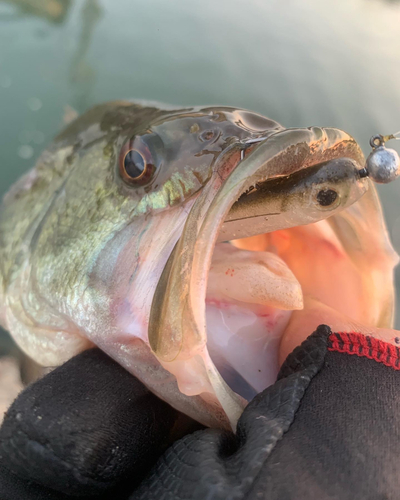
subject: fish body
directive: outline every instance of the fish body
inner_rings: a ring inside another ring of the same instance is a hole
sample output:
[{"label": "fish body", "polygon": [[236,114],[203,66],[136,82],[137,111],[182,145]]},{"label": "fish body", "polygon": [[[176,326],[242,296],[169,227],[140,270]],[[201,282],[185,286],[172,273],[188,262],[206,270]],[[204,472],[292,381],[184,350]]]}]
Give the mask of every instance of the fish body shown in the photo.
[{"label": "fish body", "polygon": [[[277,373],[276,350],[293,312],[304,308],[304,295],[313,292],[309,275],[299,278],[305,259],[292,257],[305,241],[305,234],[312,228],[315,248],[323,247],[321,267],[335,259],[354,273],[353,291],[362,302],[365,285],[382,287],[380,297],[372,307],[373,291],[368,291],[368,321],[371,325],[390,327],[393,315],[392,269],[397,260],[387,236],[379,204],[372,183],[358,175],[364,160],[358,144],[347,134],[334,128],[286,129],[274,121],[250,111],[225,107],[169,108],[130,102],[112,102],[93,108],[69,125],[42,154],[33,170],[18,182],[5,197],[0,213],[0,321],[27,354],[45,367],[55,366],[94,344],[101,348],[167,402],[209,426],[233,426],[249,398],[272,382]],[[321,285],[313,291],[331,306]],[[346,304],[338,299],[335,307],[347,313]],[[354,319],[366,314],[361,306]],[[284,243],[289,239],[293,251]]]}]

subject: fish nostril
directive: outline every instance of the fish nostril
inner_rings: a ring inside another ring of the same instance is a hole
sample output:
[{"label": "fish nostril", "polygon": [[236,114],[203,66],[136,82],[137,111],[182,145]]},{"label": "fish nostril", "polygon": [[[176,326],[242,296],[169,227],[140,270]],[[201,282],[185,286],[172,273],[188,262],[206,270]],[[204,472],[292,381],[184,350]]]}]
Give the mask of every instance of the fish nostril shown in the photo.
[{"label": "fish nostril", "polygon": [[207,142],[213,139],[215,135],[215,132],[212,130],[204,130],[200,135],[200,140],[204,142]]}]

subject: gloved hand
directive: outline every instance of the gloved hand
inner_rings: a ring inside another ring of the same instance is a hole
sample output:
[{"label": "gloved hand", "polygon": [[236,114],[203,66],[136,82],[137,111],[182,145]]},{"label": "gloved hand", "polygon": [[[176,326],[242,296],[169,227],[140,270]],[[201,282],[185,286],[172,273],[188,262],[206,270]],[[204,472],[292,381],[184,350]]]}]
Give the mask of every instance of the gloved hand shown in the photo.
[{"label": "gloved hand", "polygon": [[249,404],[239,421],[236,435],[227,431],[204,429],[154,396],[139,382],[96,348],[82,353],[25,390],[12,405],[0,431],[0,499],[5,500],[58,499],[140,499],[145,500],[174,499],[254,499],[299,500],[399,498],[400,474],[397,469],[400,440],[399,348],[360,335],[332,334],[328,327],[322,326],[287,358],[281,369],[277,382],[258,396]]}]

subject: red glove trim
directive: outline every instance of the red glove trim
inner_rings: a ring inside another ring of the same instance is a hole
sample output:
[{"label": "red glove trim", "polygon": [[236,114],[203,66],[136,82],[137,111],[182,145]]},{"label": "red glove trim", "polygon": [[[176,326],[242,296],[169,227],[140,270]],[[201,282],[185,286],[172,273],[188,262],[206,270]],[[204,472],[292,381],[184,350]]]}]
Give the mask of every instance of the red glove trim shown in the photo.
[{"label": "red glove trim", "polygon": [[393,368],[396,370],[400,370],[400,348],[393,345],[369,336],[366,336],[360,333],[354,332],[339,332],[337,333],[332,333],[329,338],[328,350],[372,359],[385,365]]}]

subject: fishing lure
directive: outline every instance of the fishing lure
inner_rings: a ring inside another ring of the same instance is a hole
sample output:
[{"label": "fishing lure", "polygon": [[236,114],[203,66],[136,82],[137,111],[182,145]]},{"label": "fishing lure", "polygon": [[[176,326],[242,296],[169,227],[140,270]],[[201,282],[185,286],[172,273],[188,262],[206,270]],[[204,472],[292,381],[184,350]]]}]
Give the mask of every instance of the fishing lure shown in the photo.
[{"label": "fishing lure", "polygon": [[[378,134],[371,137],[370,144],[372,151],[368,157],[364,168],[359,171],[361,177],[368,177],[375,182],[381,184],[389,183],[396,179],[400,174],[400,158],[396,150],[385,147],[385,143],[391,140],[400,140],[400,131],[393,134],[385,135]],[[262,138],[255,138],[245,141],[245,146],[260,142],[264,139]],[[245,149],[242,149],[241,154],[241,160],[243,160],[245,155]]]}]

